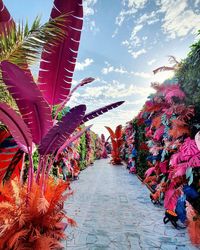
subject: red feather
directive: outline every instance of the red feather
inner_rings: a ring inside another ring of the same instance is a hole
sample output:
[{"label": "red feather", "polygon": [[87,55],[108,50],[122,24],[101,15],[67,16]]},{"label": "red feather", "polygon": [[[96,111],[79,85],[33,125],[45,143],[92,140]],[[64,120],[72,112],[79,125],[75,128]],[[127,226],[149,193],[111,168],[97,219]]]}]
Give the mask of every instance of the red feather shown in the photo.
[{"label": "red feather", "polygon": [[64,28],[63,28],[66,34],[65,38],[61,41],[53,48],[53,52],[50,52],[44,49],[42,53],[42,60],[40,64],[39,78],[38,80],[40,88],[45,98],[50,105],[54,105],[62,103],[66,99],[70,92],[71,84],[76,61],[79,45],[83,20],[83,13],[82,0],[71,1],[61,0],[54,0],[54,6],[51,13],[51,18],[55,18],[63,14],[69,13],[69,16]]}]

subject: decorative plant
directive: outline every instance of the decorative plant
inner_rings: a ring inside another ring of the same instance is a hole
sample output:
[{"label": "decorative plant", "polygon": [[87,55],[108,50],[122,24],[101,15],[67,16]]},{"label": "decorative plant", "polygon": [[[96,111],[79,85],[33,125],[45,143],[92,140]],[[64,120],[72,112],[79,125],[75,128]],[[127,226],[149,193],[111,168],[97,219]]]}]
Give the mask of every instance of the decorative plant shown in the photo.
[{"label": "decorative plant", "polygon": [[[86,105],[79,105],[69,110],[60,121],[56,120],[57,114],[66,104],[74,90],[70,91],[78,50],[83,20],[82,0],[69,1],[61,0],[55,0],[49,22],[40,28],[37,18],[29,32],[27,24],[23,31],[15,25],[9,13],[1,1],[0,43],[1,59],[0,67],[2,72],[2,87],[6,86],[10,94],[17,104],[16,111],[5,103],[0,103],[0,121],[6,125],[18,146],[22,151],[28,155],[29,160],[27,181],[25,183],[17,178],[13,180],[9,179],[1,188],[0,221],[1,232],[0,237],[0,246],[4,249],[60,249],[60,240],[65,238],[63,231],[67,224],[75,224],[73,220],[67,217],[63,209],[63,203],[71,193],[64,194],[65,190],[69,188],[69,184],[60,180],[56,182],[48,176],[56,157],[57,152],[83,134],[78,132],[73,137],[69,137],[79,125],[110,110],[122,104],[122,102],[109,105],[85,115]],[[28,66],[39,58],[41,49],[42,51],[38,80],[36,84]],[[38,147],[39,158],[38,167],[35,174],[33,164],[33,147]],[[76,88],[94,80],[89,78],[80,83]],[[58,104],[54,121],[52,117],[52,110]],[[65,217],[66,223],[61,222]]]},{"label": "decorative plant", "polygon": [[115,130],[115,132],[109,127],[105,127],[108,131],[110,134],[112,145],[112,151],[111,153],[112,157],[112,161],[111,159],[112,164],[117,165],[117,164],[121,164],[120,150],[120,146],[121,147],[123,143],[122,132],[122,125],[118,125]]}]

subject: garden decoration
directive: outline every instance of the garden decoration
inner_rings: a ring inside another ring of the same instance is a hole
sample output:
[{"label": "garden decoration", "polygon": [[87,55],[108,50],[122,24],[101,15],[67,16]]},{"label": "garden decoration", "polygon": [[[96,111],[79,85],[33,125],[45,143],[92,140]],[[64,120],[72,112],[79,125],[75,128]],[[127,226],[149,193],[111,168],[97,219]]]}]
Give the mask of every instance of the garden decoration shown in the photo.
[{"label": "garden decoration", "polygon": [[[60,121],[52,120],[52,112],[55,105],[63,106],[70,97],[70,88],[77,56],[83,19],[82,0],[73,1],[55,0],[50,19],[48,23],[40,27],[37,19],[29,32],[27,24],[23,31],[14,22],[1,0],[0,40],[1,60],[0,66],[2,75],[1,82],[4,90],[4,83],[16,104],[17,112],[8,105],[2,102],[0,104],[0,120],[8,129],[18,146],[28,157],[27,173],[21,171],[22,178],[8,179],[0,188],[1,197],[0,208],[0,222],[1,226],[0,245],[2,249],[58,249],[62,247],[60,241],[65,238],[64,230],[67,225],[75,225],[74,221],[66,215],[63,206],[64,201],[72,194],[69,183],[58,179],[54,180],[49,174],[55,160],[56,153],[64,143],[73,141],[70,137],[77,127],[83,122],[84,118],[88,120],[95,117],[85,114],[86,106],[80,105],[70,109]],[[42,56],[37,86],[28,67],[38,58],[42,49]],[[39,162],[35,173],[33,164],[33,153],[34,147],[38,148]],[[123,103],[109,105],[94,112],[94,116],[99,115]],[[77,139],[79,135],[74,135],[73,140]],[[84,82],[90,83],[91,79]]]},{"label": "garden decoration", "polygon": [[112,150],[111,154],[112,158],[111,163],[115,165],[121,164],[120,150],[120,146],[121,147],[123,143],[122,132],[122,126],[120,125],[118,125],[115,130],[115,132],[109,127],[105,127],[108,131],[110,134],[112,145]]},{"label": "garden decoration", "polygon": [[102,147],[102,152],[101,157],[103,158],[107,158],[108,157],[106,148],[105,143],[105,138],[104,134],[101,135]]},{"label": "garden decoration", "polygon": [[[174,227],[179,228],[185,227],[187,220],[188,224],[188,230],[192,243],[196,245],[200,245],[200,241],[199,237],[200,233],[199,221],[200,207],[200,199],[199,180],[200,176],[199,135],[198,129],[199,119],[199,103],[195,106],[192,104],[197,104],[197,98],[193,101],[193,96],[189,86],[187,89],[184,79],[187,83],[192,69],[188,64],[190,59],[196,62],[195,56],[199,48],[199,43],[196,43],[188,57],[182,64],[174,60],[174,66],[169,68],[162,67],[155,70],[155,73],[165,70],[174,70],[180,81],[179,85],[176,79],[168,81],[160,85],[155,83],[151,86],[156,90],[155,94],[151,95],[136,118],[131,121],[136,132],[132,132],[133,137],[131,140],[135,145],[138,152],[136,159],[137,165],[137,171],[144,180],[144,182],[149,184],[154,191],[150,196],[151,201],[155,204],[164,205],[166,211],[163,221],[165,223],[171,222]],[[182,70],[188,70],[188,75]],[[183,79],[180,72],[185,75]],[[195,83],[197,83],[197,79],[193,79]],[[200,74],[196,73],[195,77]],[[189,94],[190,100],[188,98]]]}]

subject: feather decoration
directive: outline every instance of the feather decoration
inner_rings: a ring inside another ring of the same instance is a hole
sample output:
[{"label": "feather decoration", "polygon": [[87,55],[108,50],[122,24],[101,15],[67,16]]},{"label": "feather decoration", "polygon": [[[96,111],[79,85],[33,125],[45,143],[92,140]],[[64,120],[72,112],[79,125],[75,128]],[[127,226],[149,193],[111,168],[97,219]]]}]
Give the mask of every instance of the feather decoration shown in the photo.
[{"label": "feather decoration", "polygon": [[85,105],[80,105],[73,108],[62,118],[60,122],[53,126],[42,140],[40,145],[39,146],[39,152],[41,155],[45,155],[51,153],[52,153],[60,147],[69,137],[73,132],[80,124],[82,120],[85,113],[86,107]]},{"label": "feather decoration", "polygon": [[30,152],[30,151],[32,147],[32,138],[30,132],[28,128],[20,116],[12,109],[6,104],[4,103],[0,103],[0,121],[4,123],[9,129],[10,132],[18,145],[23,151],[27,153]]},{"label": "feather decoration", "polygon": [[70,137],[70,138],[66,140],[64,144],[60,147],[56,154],[56,155],[55,159],[58,160],[58,155],[73,142],[83,135],[85,132],[85,131],[89,130],[92,126],[92,125],[89,126],[84,128],[80,131],[74,135]]},{"label": "feather decoration", "polygon": [[85,115],[81,124],[82,124],[101,115],[104,113],[108,112],[108,111],[113,109],[116,108],[124,103],[124,101],[120,101],[120,102],[113,103],[98,109],[89,113]]},{"label": "feather decoration", "polygon": [[44,48],[42,55],[42,59],[40,65],[39,77],[38,79],[39,87],[48,103],[52,106],[62,103],[66,99],[70,92],[71,85],[72,79],[77,57],[81,33],[83,22],[83,11],[82,0],[73,1],[59,0],[54,0],[54,6],[51,13],[51,18],[55,18],[63,14],[70,13],[67,22],[63,26],[63,30],[66,34],[64,39],[58,43],[56,47],[54,44],[53,51],[54,52],[50,52]]},{"label": "feather decoration", "polygon": [[194,209],[190,204],[191,203],[187,202],[186,208],[188,223],[188,232],[192,243],[197,246],[200,246],[200,217]]},{"label": "feather decoration", "polygon": [[15,100],[22,115],[22,117],[27,125],[30,129],[33,139],[33,140],[38,145],[40,141],[53,125],[50,108],[44,99],[36,84],[33,82],[32,77],[17,66],[4,60],[1,64],[3,79],[8,88],[9,91]]}]

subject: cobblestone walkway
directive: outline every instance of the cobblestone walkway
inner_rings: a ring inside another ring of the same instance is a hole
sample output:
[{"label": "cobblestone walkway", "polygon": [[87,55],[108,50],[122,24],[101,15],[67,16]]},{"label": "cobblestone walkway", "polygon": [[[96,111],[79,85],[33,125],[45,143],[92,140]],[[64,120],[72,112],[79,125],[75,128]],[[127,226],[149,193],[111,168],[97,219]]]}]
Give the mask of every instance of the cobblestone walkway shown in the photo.
[{"label": "cobblestone walkway", "polygon": [[178,230],[174,229],[170,224],[164,225],[162,221],[164,212],[163,208],[156,207],[150,202],[148,189],[140,183],[136,176],[131,175],[121,166],[113,166],[108,164],[108,160],[99,160],[92,166],[82,172],[78,181],[72,183],[72,187],[75,191],[74,196],[65,204],[68,215],[75,219],[78,224],[78,228],[71,228],[67,229],[68,239],[66,243],[66,249],[73,250],[103,250],[112,249],[127,250],[131,249],[136,250],[151,250],[155,249],[168,250],[190,250],[197,249],[190,244],[186,231],[182,229]]}]

